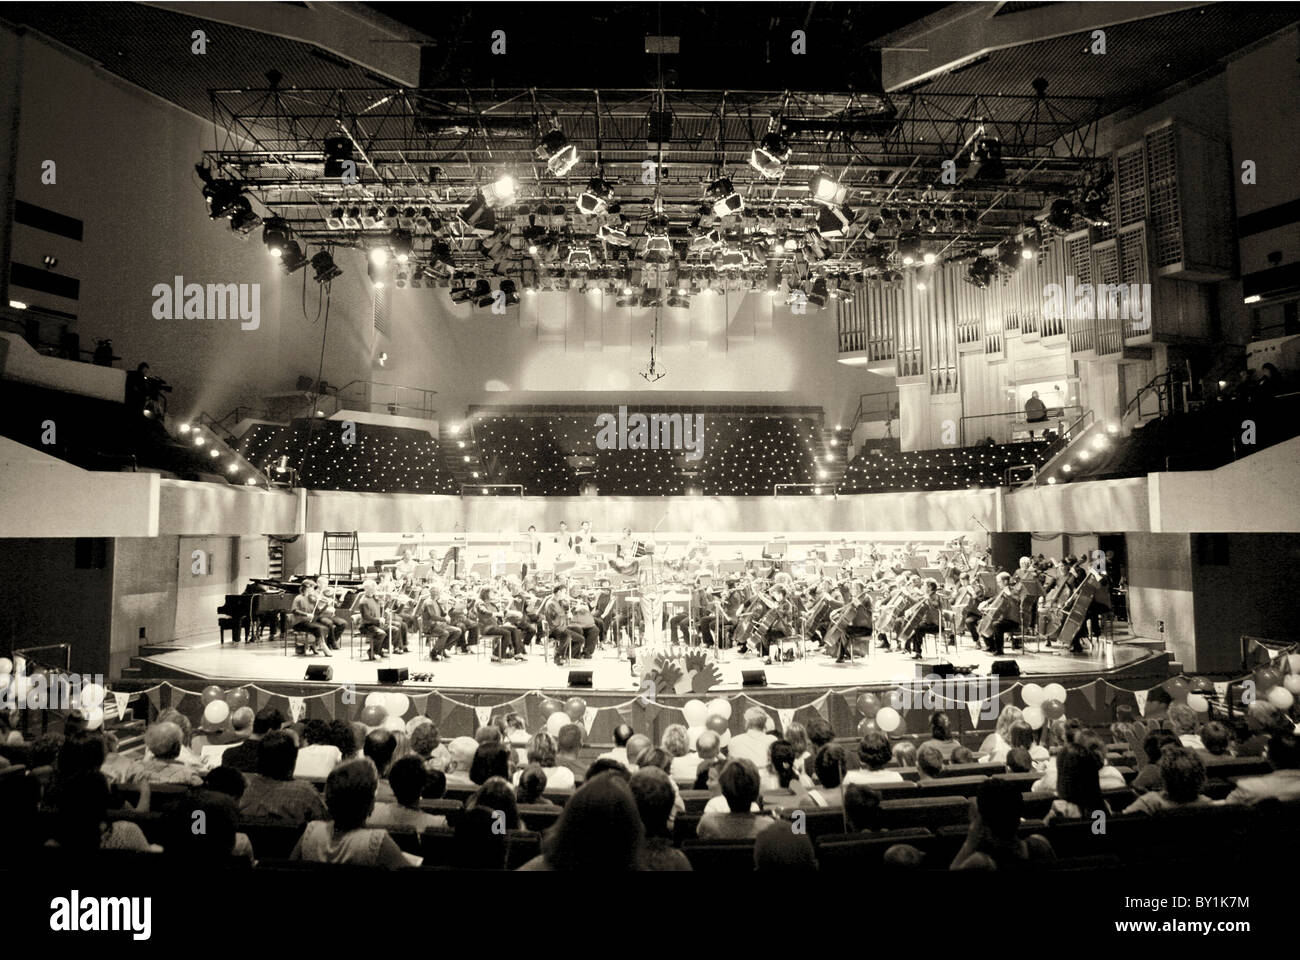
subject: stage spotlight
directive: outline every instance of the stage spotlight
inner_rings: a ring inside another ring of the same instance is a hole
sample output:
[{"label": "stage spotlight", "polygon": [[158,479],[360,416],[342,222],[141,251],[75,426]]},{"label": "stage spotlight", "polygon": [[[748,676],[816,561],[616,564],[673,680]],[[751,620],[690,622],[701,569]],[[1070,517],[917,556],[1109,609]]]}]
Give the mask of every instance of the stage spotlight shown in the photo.
[{"label": "stage spotlight", "polygon": [[933,265],[937,260],[937,255],[931,251],[925,251],[922,256],[923,263],[927,266]]},{"label": "stage spotlight", "polygon": [[1021,255],[1024,260],[1032,260],[1036,257],[1041,245],[1041,229],[1035,224],[1020,235]]},{"label": "stage spotlight", "polygon": [[875,239],[879,232],[883,227],[883,221],[881,217],[877,216],[867,220],[862,234],[869,239]]},{"label": "stage spotlight", "polygon": [[1008,239],[998,245],[998,262],[1013,270],[1017,268],[1023,260],[1021,244],[1016,241]]},{"label": "stage spotlight", "polygon": [[338,268],[329,252],[322,250],[313,256],[310,261],[315,273],[315,281],[319,283],[329,282],[341,275],[342,271]]},{"label": "stage spotlight", "polygon": [[351,138],[342,134],[337,134],[324,139],[323,143],[324,163],[324,176],[328,178],[339,179],[349,172],[355,173],[356,166],[353,162],[353,146]]},{"label": "stage spotlight", "polygon": [[999,181],[1005,179],[1005,169],[1002,162],[1002,145],[999,139],[992,137],[980,137],[976,141],[971,154],[971,165],[968,170],[968,174],[971,179],[986,181]]},{"label": "stage spotlight", "polygon": [[262,218],[253,212],[247,198],[240,196],[233,203],[230,211],[227,215],[230,221],[231,230],[245,237],[253,230],[262,223]]},{"label": "stage spotlight", "polygon": [[412,237],[408,230],[398,229],[391,232],[389,242],[393,255],[398,262],[403,263],[408,261],[412,251]]},{"label": "stage spotlight", "polygon": [[817,217],[816,229],[824,238],[833,239],[843,237],[847,229],[854,219],[854,214],[850,209],[842,205],[822,206]]},{"label": "stage spotlight", "polygon": [[353,230],[359,230],[361,227],[361,211],[359,207],[355,206],[351,206],[344,212],[342,221],[344,229]]},{"label": "stage spotlight", "polygon": [[1091,226],[1100,227],[1108,226],[1110,222],[1106,214],[1105,208],[1109,200],[1109,193],[1108,186],[1104,184],[1090,186],[1082,198],[1079,210],[1080,216],[1088,222]]},{"label": "stage spotlight", "polygon": [[479,232],[490,233],[496,229],[496,218],[484,195],[479,193],[459,212],[458,217],[467,229]]},{"label": "stage spotlight", "polygon": [[589,180],[586,188],[577,201],[577,208],[579,213],[590,216],[604,213],[615,196],[612,186],[600,177],[594,177]]},{"label": "stage spotlight", "polygon": [[825,279],[819,277],[812,285],[811,289],[807,294],[807,301],[820,309],[824,308],[827,304],[829,293],[827,283]]},{"label": "stage spotlight", "polygon": [[389,259],[389,252],[387,248],[382,246],[375,246],[370,248],[368,255],[370,263],[377,266],[381,266],[387,263]]},{"label": "stage spotlight", "polygon": [[474,299],[480,307],[490,306],[494,299],[491,294],[491,290],[490,283],[485,279],[478,279],[471,290],[468,299]]},{"label": "stage spotlight", "polygon": [[382,220],[379,208],[375,206],[371,206],[365,210],[361,218],[361,223],[362,229],[369,230],[374,229],[382,225]]},{"label": "stage spotlight", "polygon": [[750,165],[766,179],[776,179],[782,176],[786,165],[792,154],[792,150],[788,142],[778,132],[768,132],[761,140],[758,146],[752,150],[749,160]]},{"label": "stage spotlight", "polygon": [[564,177],[580,160],[576,149],[567,139],[566,135],[559,129],[553,129],[545,135],[536,149],[537,155],[547,161],[547,167],[551,174],[557,177]]},{"label": "stage spotlight", "polygon": [[520,301],[515,281],[507,278],[502,280],[499,285],[499,289],[504,296],[505,305],[517,305]]},{"label": "stage spotlight", "polygon": [[209,210],[209,217],[214,220],[229,216],[237,201],[242,199],[243,188],[239,183],[229,180],[214,178],[211,173],[204,164],[200,163],[195,165],[195,171],[204,184],[202,192]]},{"label": "stage spotlight", "polygon": [[624,247],[630,246],[632,242],[628,237],[626,222],[621,220],[617,223],[611,224],[603,224],[598,231],[598,238],[603,242],[617,246]]},{"label": "stage spotlight", "polygon": [[274,216],[265,220],[263,228],[263,241],[267,248],[268,254],[278,258],[282,256],[285,248],[291,237],[290,231],[287,221],[280,217]]},{"label": "stage spotlight", "polygon": [[280,256],[281,264],[286,274],[291,274],[305,266],[308,261],[304,255],[299,244],[293,240],[288,240],[285,244]]},{"label": "stage spotlight", "polygon": [[921,256],[921,244],[919,238],[911,234],[899,236],[897,243],[897,250],[902,263],[906,266],[912,266]]},{"label": "stage spotlight", "polygon": [[344,215],[344,207],[338,206],[333,208],[325,220],[327,228],[333,230],[342,230],[344,227],[343,221]]},{"label": "stage spotlight", "polygon": [[494,208],[515,202],[518,186],[514,177],[509,174],[505,174],[481,190],[481,195],[488,206]]},{"label": "stage spotlight", "polygon": [[1075,214],[1075,205],[1072,199],[1065,197],[1058,197],[1051,202],[1046,219],[1049,224],[1062,231],[1068,231],[1072,226]]},{"label": "stage spotlight", "polygon": [[181,423],[178,428],[179,432],[183,434],[189,433],[191,429],[190,424],[186,423]]},{"label": "stage spotlight", "polygon": [[734,190],[732,182],[729,178],[723,177],[710,183],[705,195],[705,201],[709,204],[714,215],[720,217],[724,217],[740,213],[744,208],[744,201],[740,194]]},{"label": "stage spotlight", "polygon": [[988,257],[979,256],[968,265],[966,280],[979,288],[987,288],[992,280],[996,275],[996,266]]},{"label": "stage spotlight", "polygon": [[809,180],[809,190],[813,200],[828,206],[838,206],[844,204],[847,196],[848,188],[842,185],[835,179],[825,172],[819,171]]},{"label": "stage spotlight", "polygon": [[377,261],[373,260],[367,266],[367,272],[369,278],[376,289],[382,289],[386,284],[389,273],[387,266],[387,260]]}]

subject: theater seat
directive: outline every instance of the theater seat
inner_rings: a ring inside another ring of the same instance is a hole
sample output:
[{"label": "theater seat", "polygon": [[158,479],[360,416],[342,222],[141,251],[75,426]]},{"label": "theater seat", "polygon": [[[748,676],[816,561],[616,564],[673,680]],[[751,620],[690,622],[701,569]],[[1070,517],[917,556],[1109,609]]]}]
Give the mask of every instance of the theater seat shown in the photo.
[{"label": "theater seat", "polygon": [[935,796],[883,801],[881,805],[882,824],[886,829],[923,828],[930,830],[950,824],[965,824],[969,817],[969,803],[967,798],[960,796]]},{"label": "theater seat", "polygon": [[915,794],[918,798],[948,796],[973,797],[988,778],[984,776],[965,776],[961,777],[948,777],[925,781],[919,784]]},{"label": "theater seat", "polygon": [[682,850],[692,865],[693,870],[700,872],[745,872],[754,870],[754,839],[738,839],[736,840],[687,840],[682,845]]},{"label": "theater seat", "polygon": [[884,853],[888,848],[896,844],[909,844],[927,853],[927,861],[931,860],[929,853],[934,847],[934,835],[926,828],[907,828],[873,833],[829,835],[816,840],[818,858],[822,870],[877,868],[881,866]]},{"label": "theater seat", "polygon": [[248,836],[256,856],[260,859],[287,859],[304,831],[304,826],[242,817],[237,828]]},{"label": "theater seat", "polygon": [[529,830],[540,833],[550,828],[556,821],[562,811],[562,807],[540,804],[519,804],[518,811],[521,819]]}]

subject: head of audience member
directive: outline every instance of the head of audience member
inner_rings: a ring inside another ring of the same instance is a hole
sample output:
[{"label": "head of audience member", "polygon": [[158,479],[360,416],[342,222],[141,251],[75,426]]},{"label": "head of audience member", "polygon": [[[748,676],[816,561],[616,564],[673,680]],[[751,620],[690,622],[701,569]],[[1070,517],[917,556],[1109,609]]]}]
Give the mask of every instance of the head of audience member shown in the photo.
[{"label": "head of audience member", "polygon": [[953,764],[968,764],[974,762],[974,754],[970,749],[964,746],[957,746],[952,752],[950,756],[950,762]]},{"label": "head of audience member", "polygon": [[843,748],[836,744],[831,743],[823,746],[817,752],[814,763],[815,774],[819,783],[827,789],[834,789],[840,786],[846,765],[846,758]]},{"label": "head of audience member", "polygon": [[584,775],[584,781],[589,781],[597,776],[608,773],[618,776],[626,781],[630,778],[630,774],[626,766],[611,758],[598,758],[590,764]]},{"label": "head of audience member", "polygon": [[420,800],[424,794],[426,777],[423,761],[417,756],[409,755],[396,761],[390,769],[388,779],[394,795],[401,806],[418,810]]},{"label": "head of audience member", "polygon": [[1272,767],[1276,770],[1293,770],[1300,769],[1300,737],[1293,733],[1278,733],[1271,738],[1268,747],[1268,759]]},{"label": "head of audience member", "polygon": [[875,831],[883,827],[881,812],[881,794],[870,786],[859,784],[851,784],[844,790],[844,801],[845,815],[851,832]]},{"label": "head of audience member", "polygon": [[930,717],[930,724],[931,738],[938,741],[945,741],[951,739],[950,721],[946,713],[939,711],[933,711]]},{"label": "head of audience member", "polygon": [[945,764],[942,750],[930,743],[918,749],[916,757],[916,765],[921,776],[928,779],[932,779],[942,776]]},{"label": "head of audience member", "polygon": [[653,746],[653,741],[646,735],[637,733],[633,735],[627,742],[626,749],[628,760],[630,765],[638,765],[641,754]]},{"label": "head of audience member", "polygon": [[782,828],[777,825],[759,833],[755,840],[754,849],[755,870],[763,872],[814,872],[818,870],[818,863],[811,839],[805,834]]},{"label": "head of audience member", "polygon": [[1034,732],[1030,724],[1021,719],[1013,722],[1009,725],[1006,740],[1009,746],[1013,748],[1018,747],[1029,749],[1034,745]]},{"label": "head of audience member", "polygon": [[746,759],[732,759],[727,762],[719,777],[719,783],[730,812],[734,814],[748,814],[760,795],[761,783],[758,771],[753,763]]},{"label": "head of audience member", "polygon": [[100,848],[107,825],[107,813],[112,803],[110,787],[104,775],[95,770],[70,777],[57,793],[57,813],[54,834],[58,843],[63,849],[85,854]]},{"label": "head of audience member", "polygon": [[254,718],[251,739],[259,739],[269,733],[280,729],[285,724],[285,718],[279,710],[271,706],[267,706],[258,711]]},{"label": "head of audience member", "polygon": [[1120,744],[1126,744],[1132,729],[1132,723],[1120,722],[1117,721],[1110,724],[1109,729],[1113,743]]},{"label": "head of audience member", "polygon": [[59,751],[55,766],[56,775],[60,781],[83,773],[99,771],[107,755],[103,737],[98,732],[83,731],[67,736]]},{"label": "head of audience member", "polygon": [[1033,771],[1033,761],[1028,749],[1024,747],[1014,747],[1006,753],[1005,762],[1007,773],[1027,773]]},{"label": "head of audience member", "polygon": [[644,833],[640,817],[628,782],[617,776],[603,774],[589,780],[568,800],[554,826],[545,836],[542,843],[543,856],[552,871],[596,871],[605,872],[634,870]]},{"label": "head of audience member", "polygon": [[182,734],[180,729],[175,723],[165,722],[155,722],[147,728],[145,735],[145,746],[156,759],[167,762],[176,761],[179,756],[182,744]]},{"label": "head of audience member", "polygon": [[745,732],[754,731],[761,733],[766,732],[770,719],[769,715],[763,707],[754,706],[745,710],[743,717]]},{"label": "head of audience member", "polygon": [[890,870],[918,870],[923,866],[925,859],[925,854],[917,847],[907,844],[894,844],[885,851],[882,860],[883,865]]},{"label": "head of audience member", "polygon": [[472,782],[480,786],[484,785],[490,778],[499,777],[508,780],[510,776],[510,753],[509,749],[497,743],[485,743],[477,746],[469,771],[469,777]]},{"label": "head of audience member", "polygon": [[1022,720],[1022,709],[1013,705],[1007,705],[1001,711],[995,725],[995,733],[1005,742],[1010,744],[1010,729],[1013,723]]},{"label": "head of audience member", "polygon": [[382,728],[377,728],[372,730],[366,735],[363,746],[363,755],[372,761],[381,778],[386,776],[395,756],[398,743],[393,732]]},{"label": "head of audience member", "polygon": [[447,787],[447,778],[445,772],[438,770],[426,770],[425,784],[422,796],[426,799],[441,799],[445,795]]},{"label": "head of audience member", "polygon": [[422,762],[427,763],[431,758],[438,745],[439,740],[437,728],[431,723],[416,726],[410,735],[409,744],[412,755],[418,758]]},{"label": "head of audience member", "polygon": [[493,776],[486,780],[466,803],[466,811],[473,809],[486,809],[499,812],[500,816],[495,819],[508,830],[519,830],[520,824],[515,790],[505,777]]},{"label": "head of audience member", "polygon": [[472,737],[462,736],[454,738],[448,746],[450,756],[449,773],[457,773],[468,774],[477,756],[478,744]]},{"label": "head of audience member", "polygon": [[674,806],[676,794],[669,776],[657,767],[643,766],[630,778],[629,783],[646,839],[665,839],[671,836],[668,822]]},{"label": "head of audience member", "polygon": [[1192,734],[1196,732],[1197,721],[1195,712],[1184,702],[1175,702],[1169,705],[1167,713],[1167,725],[1170,730],[1180,736]]},{"label": "head of audience member", "polygon": [[690,752],[689,736],[686,726],[679,724],[672,724],[666,728],[661,738],[660,746],[671,757],[675,758],[685,756]]},{"label": "head of audience member", "polygon": [[529,764],[536,764],[543,768],[553,767],[556,765],[557,745],[555,738],[545,731],[539,731],[529,739],[526,750],[526,757]]},{"label": "head of audience member", "polygon": [[237,803],[242,798],[247,786],[247,782],[243,773],[238,768],[222,765],[211,769],[204,778],[204,786],[206,790],[226,795]]},{"label": "head of audience member", "polygon": [[777,777],[781,789],[788,789],[791,783],[798,779],[798,775],[795,769],[795,761],[798,755],[794,747],[788,740],[778,739],[769,746],[769,768]]},{"label": "head of audience member", "polygon": [[192,728],[189,719],[177,709],[170,708],[160,712],[156,722],[168,722],[176,724],[181,732],[181,741],[183,746],[188,747],[192,738]]},{"label": "head of audience member", "polygon": [[820,717],[813,717],[806,723],[806,731],[812,753],[816,754],[821,747],[832,742],[834,738],[833,729],[828,721]]},{"label": "head of audience member", "polygon": [[303,725],[302,740],[307,745],[330,745],[330,730],[328,722],[320,719],[310,719]]},{"label": "head of audience member", "polygon": [[628,724],[618,724],[613,731],[613,739],[616,748],[626,748],[630,739],[635,735],[633,730]]},{"label": "head of audience member", "polygon": [[718,758],[721,748],[721,739],[718,734],[710,730],[705,730],[698,735],[696,742],[696,751],[702,761],[712,761]]},{"label": "head of audience member", "polygon": [[358,742],[352,724],[343,720],[334,720],[329,722],[329,742],[339,749],[342,760],[348,760],[355,759],[358,751]]},{"label": "head of audience member", "polygon": [[783,739],[789,742],[795,752],[796,759],[809,750],[809,739],[806,727],[801,723],[793,721],[786,725],[783,734]]},{"label": "head of audience member", "polygon": [[1231,733],[1228,726],[1218,721],[1210,721],[1202,727],[1200,736],[1206,751],[1213,756],[1224,756],[1229,755],[1232,741]]},{"label": "head of audience member", "polygon": [[1163,748],[1170,745],[1180,745],[1178,737],[1169,730],[1153,730],[1147,734],[1143,741],[1143,750],[1149,763],[1159,763]]},{"label": "head of audience member", "polygon": [[516,799],[519,804],[527,804],[536,803],[541,800],[547,781],[543,767],[537,763],[530,763],[520,774],[519,784],[516,789]]},{"label": "head of audience member", "polygon": [[493,725],[488,725],[477,728],[474,738],[479,745],[488,744],[500,744],[502,741],[502,734],[500,729]]},{"label": "head of audience member", "polygon": [[1293,726],[1286,713],[1270,702],[1262,699],[1256,699],[1246,708],[1246,716],[1248,728],[1252,733],[1261,733],[1270,736],[1281,733],[1287,733],[1293,731]]},{"label": "head of audience member", "polygon": [[379,778],[374,763],[367,757],[338,764],[327,776],[324,797],[325,804],[337,832],[343,832],[360,829],[373,811]]},{"label": "head of audience member", "polygon": [[905,740],[893,745],[891,753],[891,761],[894,766],[906,768],[916,766],[917,747],[915,743],[909,740]]},{"label": "head of audience member", "polygon": [[248,739],[252,733],[255,723],[255,713],[250,707],[244,706],[236,709],[230,715],[230,722],[233,736],[238,740]]},{"label": "head of audience member", "polygon": [[298,747],[286,731],[273,731],[265,736],[258,751],[256,769],[260,776],[273,780],[286,781],[292,779],[297,760]]},{"label": "head of audience member", "polygon": [[1194,751],[1183,747],[1179,744],[1170,744],[1163,748],[1158,762],[1165,796],[1174,803],[1192,803],[1201,795],[1207,778],[1205,767],[1201,759]]},{"label": "head of audience member", "polygon": [[1002,841],[1009,841],[1015,838],[1022,817],[1023,807],[1023,797],[1020,785],[997,776],[987,779],[979,788],[976,799],[976,806],[982,823],[992,837]]},{"label": "head of audience member", "polygon": [[577,757],[583,743],[583,729],[579,724],[570,723],[561,727],[556,737],[556,749],[559,756],[571,758]]},{"label": "head of audience member", "polygon": [[877,730],[872,730],[863,735],[858,746],[858,756],[862,765],[869,770],[876,771],[883,769],[890,761],[892,757],[892,750],[890,742],[886,734]]},{"label": "head of audience member", "polygon": [[639,767],[653,767],[662,770],[666,773],[670,773],[672,758],[665,750],[652,746],[643,751],[636,760]]},{"label": "head of audience member", "polygon": [[1057,780],[1056,794],[1059,798],[1077,806],[1085,817],[1091,816],[1094,811],[1104,808],[1098,774],[1100,768],[1093,752],[1081,744],[1075,743],[1065,745],[1056,756]]}]

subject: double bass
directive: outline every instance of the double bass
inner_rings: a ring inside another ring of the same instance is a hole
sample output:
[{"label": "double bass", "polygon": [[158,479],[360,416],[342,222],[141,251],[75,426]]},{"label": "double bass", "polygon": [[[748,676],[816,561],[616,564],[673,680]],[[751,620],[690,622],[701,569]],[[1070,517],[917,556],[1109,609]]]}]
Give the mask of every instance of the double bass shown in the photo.
[{"label": "double bass", "polygon": [[991,638],[993,634],[993,625],[1000,620],[1010,620],[1019,623],[1019,602],[1009,586],[1002,588],[998,595],[988,602],[987,609],[977,628],[978,633],[982,636]]},{"label": "double bass", "polygon": [[846,632],[860,611],[864,613],[870,610],[870,598],[864,589],[854,595],[834,611],[824,637],[827,651],[839,660],[847,656],[856,657],[870,654],[871,637],[849,639]]}]

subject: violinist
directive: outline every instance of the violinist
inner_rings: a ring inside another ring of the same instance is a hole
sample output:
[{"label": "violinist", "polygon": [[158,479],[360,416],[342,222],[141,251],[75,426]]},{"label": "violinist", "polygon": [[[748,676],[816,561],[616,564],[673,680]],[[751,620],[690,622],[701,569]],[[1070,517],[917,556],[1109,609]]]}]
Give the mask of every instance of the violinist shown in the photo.
[{"label": "violinist", "polygon": [[614,595],[608,578],[598,578],[595,582],[596,588],[593,599],[592,614],[599,632],[600,643],[604,643],[610,630],[613,626],[616,605]]},{"label": "violinist", "polygon": [[967,630],[976,646],[982,646],[978,631],[978,625],[981,619],[980,603],[987,598],[981,579],[973,573],[967,572],[960,575],[960,584],[955,603],[956,611],[954,628]]},{"label": "violinist", "polygon": [[548,637],[556,641],[554,656],[554,662],[559,665],[572,656],[573,645],[577,643],[580,649],[585,640],[585,634],[571,627],[570,600],[566,586],[561,583],[554,586],[551,598],[544,603],[541,613],[549,627]]},{"label": "violinist", "polygon": [[430,638],[430,646],[431,660],[447,660],[446,647],[459,645],[464,648],[463,630],[451,623],[447,609],[443,606],[440,588],[437,583],[431,583],[422,593],[419,615],[422,622],[423,634]]},{"label": "violinist", "polygon": [[481,588],[475,610],[478,621],[479,638],[492,637],[493,651],[491,657],[492,663],[511,658],[518,660],[523,659],[518,632],[512,627],[502,622],[502,613],[488,585]]},{"label": "violinist", "polygon": [[327,586],[320,589],[320,608],[317,613],[316,622],[323,624],[331,630],[331,636],[327,638],[327,642],[331,649],[338,649],[341,636],[348,629],[349,621],[337,615],[335,603],[337,588]]},{"label": "violinist", "polygon": [[[358,605],[357,610],[361,617],[361,633],[371,641],[368,659],[372,661],[389,656],[386,649],[390,641],[390,632],[383,606],[380,601],[376,581],[366,580],[363,585],[363,593]],[[393,625],[392,630],[396,632],[397,626]]]},{"label": "violinist", "polygon": [[794,609],[783,584],[776,583],[769,589],[767,613],[763,614],[758,624],[758,646],[767,663],[772,663],[771,648],[773,643],[779,644],[792,636],[792,623],[794,616]]},{"label": "violinist", "polygon": [[311,635],[315,640],[305,646],[301,644],[297,645],[296,652],[300,655],[308,654],[330,656],[327,641],[330,635],[330,629],[324,624],[315,621],[320,607],[319,599],[314,589],[314,582],[309,580],[303,582],[298,595],[293,599],[289,623],[290,628]]}]

